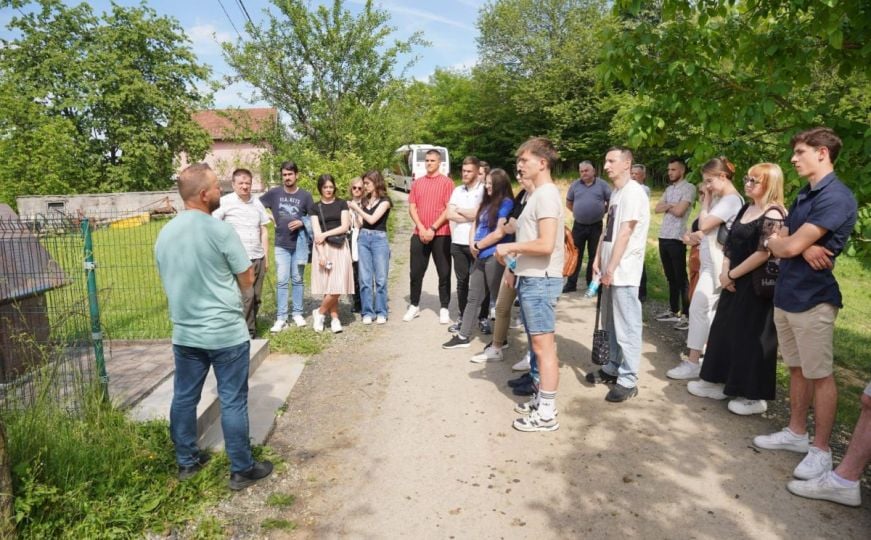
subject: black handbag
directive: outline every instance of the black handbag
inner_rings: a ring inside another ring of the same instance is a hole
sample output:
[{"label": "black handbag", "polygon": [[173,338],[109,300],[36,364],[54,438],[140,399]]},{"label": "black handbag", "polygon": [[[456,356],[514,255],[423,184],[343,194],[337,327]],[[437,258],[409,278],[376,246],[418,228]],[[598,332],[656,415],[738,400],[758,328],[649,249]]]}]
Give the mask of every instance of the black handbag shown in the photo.
[{"label": "black handbag", "polygon": [[[326,242],[336,247],[340,247],[348,243],[348,234],[342,234],[340,235],[334,235],[326,237]],[[319,209],[321,227],[326,231],[326,225],[324,215],[322,209],[321,203],[318,203],[318,211]]]},{"label": "black handbag", "polygon": [[[780,259],[771,255],[767,261],[755,269],[751,273],[751,277],[754,293],[761,298],[772,299],[774,295],[775,286],[779,272]],[[776,229],[778,222],[782,223],[785,218],[785,214],[783,210],[777,206],[773,206],[768,210],[776,210],[781,216],[781,220],[776,220],[768,218],[764,218],[760,237],[760,243],[764,242]]]},{"label": "black handbag", "polygon": [[[592,353],[592,362],[597,365],[604,365],[608,363],[610,358],[610,350],[609,335],[608,331],[600,327],[600,319],[602,296],[602,287],[599,288],[597,298],[595,324],[593,336]],[[604,327],[604,322],[601,323]]]}]

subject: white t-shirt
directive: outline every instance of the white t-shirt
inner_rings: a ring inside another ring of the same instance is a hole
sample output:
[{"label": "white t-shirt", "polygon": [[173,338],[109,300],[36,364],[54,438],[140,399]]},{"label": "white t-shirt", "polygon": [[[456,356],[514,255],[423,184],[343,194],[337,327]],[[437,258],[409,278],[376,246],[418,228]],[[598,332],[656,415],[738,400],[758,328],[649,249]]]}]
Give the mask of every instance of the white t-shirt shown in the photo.
[{"label": "white t-shirt", "polygon": [[259,199],[252,195],[247,202],[242,201],[236,193],[231,193],[222,197],[220,201],[220,207],[213,212],[212,216],[229,224],[235,229],[250,259],[254,260],[263,258],[265,254],[261,241],[261,227],[269,223],[270,219]]},{"label": "white t-shirt", "polygon": [[649,200],[642,186],[636,182],[630,180],[621,188],[613,191],[609,204],[607,222],[605,227],[600,259],[600,268],[603,272],[609,265],[610,258],[621,224],[630,221],[637,221],[621,259],[614,273],[612,285],[617,286],[639,286],[643,270],[644,257],[650,220]]},{"label": "white t-shirt", "polygon": [[547,183],[536,188],[527,200],[527,204],[517,220],[517,243],[533,241],[539,237],[539,220],[547,218],[555,218],[557,222],[556,234],[554,241],[554,248],[551,254],[546,256],[536,256],[524,254],[518,255],[515,274],[519,276],[536,277],[562,277],[564,262],[564,249],[565,209],[559,189],[552,183]]},{"label": "white t-shirt", "polygon": [[[477,208],[480,204],[482,200],[484,192],[483,183],[477,182],[475,186],[470,189],[463,185],[455,187],[449,200],[449,206],[452,205],[459,209]],[[470,234],[473,222],[452,222],[451,223],[452,229],[451,236],[453,244],[469,245]]]},{"label": "white t-shirt", "polygon": [[[699,249],[700,263],[703,268],[708,269],[718,274],[723,260],[722,247],[716,240],[718,234],[719,226],[706,233],[706,241],[700,242]],[[713,202],[713,206],[707,214],[719,218],[725,222],[728,229],[730,229],[738,213],[743,205],[743,199],[738,194],[729,194]],[[715,254],[713,250],[717,250]]]}]

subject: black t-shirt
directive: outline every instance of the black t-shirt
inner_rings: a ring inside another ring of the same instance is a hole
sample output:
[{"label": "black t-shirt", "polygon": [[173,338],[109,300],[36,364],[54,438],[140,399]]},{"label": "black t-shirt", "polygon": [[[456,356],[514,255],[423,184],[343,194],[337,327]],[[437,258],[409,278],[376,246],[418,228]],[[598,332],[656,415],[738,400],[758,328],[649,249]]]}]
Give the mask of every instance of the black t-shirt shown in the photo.
[{"label": "black t-shirt", "polygon": [[264,207],[270,210],[275,221],[275,245],[292,251],[296,246],[296,241],[300,228],[291,232],[288,228],[288,224],[293,221],[300,220],[305,216],[310,216],[315,213],[314,202],[310,193],[300,187],[292,194],[287,193],[282,185],[269,190],[259,198]]},{"label": "black t-shirt", "polygon": [[315,211],[321,227],[321,233],[337,227],[341,226],[341,212],[349,209],[346,201],[338,198],[331,203],[318,202]]}]

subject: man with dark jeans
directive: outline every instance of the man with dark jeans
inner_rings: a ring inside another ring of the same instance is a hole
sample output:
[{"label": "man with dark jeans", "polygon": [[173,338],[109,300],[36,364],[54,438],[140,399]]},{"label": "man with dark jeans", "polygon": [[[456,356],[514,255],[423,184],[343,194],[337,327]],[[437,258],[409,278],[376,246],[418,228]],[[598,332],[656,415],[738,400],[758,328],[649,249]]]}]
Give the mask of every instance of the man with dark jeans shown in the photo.
[{"label": "man with dark jeans", "polygon": [[161,230],[154,248],[160,277],[167,296],[173,328],[172,340],[175,363],[174,388],[170,414],[170,430],[175,449],[179,480],[185,480],[197,474],[209,457],[198,449],[196,412],[204,382],[210,368],[214,368],[221,409],[221,424],[231,472],[229,485],[232,490],[242,489],[271,474],[273,466],[269,461],[255,462],[250,448],[248,406],[249,338],[242,306],[242,295],[251,288],[254,278],[251,262],[236,232],[230,225],[209,215],[220,206],[220,190],[215,173],[205,164],[195,164],[182,171],[177,185],[186,210],[174,218]]},{"label": "man with dark jeans", "polygon": [[[467,303],[471,266],[474,260],[469,247],[472,227],[480,204],[483,197],[483,183],[478,181],[480,162],[475,156],[469,156],[464,159],[462,166],[462,184],[454,188],[449,201],[447,217],[454,224],[451,234],[451,246],[450,250],[454,273],[457,283],[457,302],[459,313],[456,324],[451,326],[450,331],[457,332]],[[482,311],[485,318],[489,311],[489,304]]]},{"label": "man with dark jeans", "polygon": [[667,173],[669,183],[662,197],[655,207],[655,212],[664,214],[659,234],[659,252],[669,289],[669,310],[657,315],[656,319],[661,322],[681,323],[686,320],[689,308],[686,247],[682,240],[687,227],[687,222],[696,198],[696,187],[685,180],[686,166],[682,159],[676,157],[669,159]]},{"label": "man with dark jeans", "polygon": [[454,185],[451,179],[439,173],[441,155],[437,150],[433,149],[426,152],[425,159],[426,175],[414,181],[408,198],[410,215],[415,226],[410,244],[410,304],[403,318],[404,322],[409,322],[420,315],[419,303],[422,291],[422,284],[431,256],[435,264],[438,277],[439,300],[440,304],[439,319],[441,324],[449,324],[450,280],[451,263],[450,256],[451,234],[447,219],[448,205]]},{"label": "man with dark jeans", "polygon": [[563,293],[577,291],[577,282],[586,245],[587,256],[586,283],[589,284],[593,278],[592,264],[595,258],[599,240],[602,232],[602,221],[607,209],[611,193],[611,187],[602,179],[597,177],[595,169],[590,161],[582,161],[579,166],[580,178],[572,183],[569,187],[566,199],[566,208],[573,213],[574,221],[572,229],[573,240],[578,251],[578,263],[574,272],[569,276],[563,289]]}]

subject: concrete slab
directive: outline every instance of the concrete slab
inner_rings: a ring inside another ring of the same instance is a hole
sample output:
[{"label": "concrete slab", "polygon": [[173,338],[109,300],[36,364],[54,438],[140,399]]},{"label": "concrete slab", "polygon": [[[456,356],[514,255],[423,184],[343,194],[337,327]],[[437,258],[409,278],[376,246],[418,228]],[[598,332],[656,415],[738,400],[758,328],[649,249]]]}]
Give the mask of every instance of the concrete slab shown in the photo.
[{"label": "concrete slab", "polygon": [[[250,424],[249,429],[250,437],[254,444],[263,444],[271,433],[275,424],[276,414],[283,406],[304,368],[306,358],[294,355],[270,354],[249,380],[249,414]],[[212,423],[205,432],[201,432],[199,443],[200,447],[222,450],[224,446],[223,435],[219,420]]]}]

